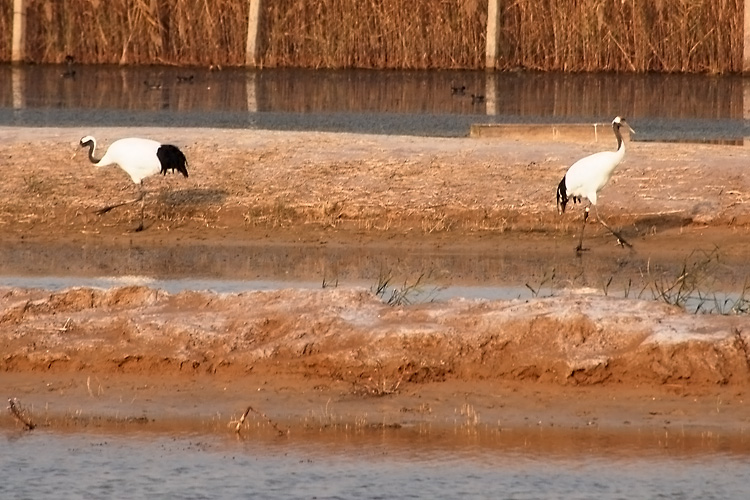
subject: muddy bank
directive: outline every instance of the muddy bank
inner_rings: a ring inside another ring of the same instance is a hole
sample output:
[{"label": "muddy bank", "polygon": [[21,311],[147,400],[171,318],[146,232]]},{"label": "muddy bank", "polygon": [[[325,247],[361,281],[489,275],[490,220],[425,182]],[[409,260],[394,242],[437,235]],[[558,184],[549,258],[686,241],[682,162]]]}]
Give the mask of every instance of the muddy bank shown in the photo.
[{"label": "muddy bank", "polygon": [[[0,365],[9,395],[19,398],[41,424],[55,428],[161,429],[230,432],[245,407],[253,408],[245,432],[283,435],[317,429],[340,430],[426,426],[424,433],[469,427],[474,433],[506,431],[523,434],[540,425],[556,427],[556,432],[577,432],[591,428],[617,430],[620,440],[647,432],[650,447],[662,428],[680,428],[693,438],[706,432],[742,437],[750,424],[745,399],[750,370],[746,333],[749,321],[743,317],[695,315],[656,302],[610,298],[582,290],[544,299],[501,301],[455,299],[447,302],[393,307],[364,289],[287,290],[225,294],[186,292],[173,295],[144,286],[107,289],[74,288],[55,293],[5,288],[0,295],[0,324],[3,330]],[[7,416],[7,425],[20,425]]]},{"label": "muddy bank", "polygon": [[608,383],[628,384],[745,385],[750,379],[750,360],[745,336],[750,320],[743,316],[692,315],[676,307],[645,301],[604,297],[592,292],[570,292],[544,299],[501,301],[455,299],[447,302],[404,306],[387,305],[370,291],[353,289],[287,290],[225,294],[185,292],[174,295],[146,287],[129,287],[104,290],[77,288],[54,293],[16,289],[4,289],[0,298],[0,324],[3,328],[1,369],[8,371],[35,371],[39,370],[136,373],[149,372],[209,374],[220,372],[238,376],[256,370],[327,378],[355,385],[375,379],[418,383],[450,380],[524,380],[569,385]]},{"label": "muddy bank", "polygon": [[[745,316],[695,315],[635,293],[617,297],[612,290],[643,289],[657,279],[676,280],[692,255],[709,255],[712,266],[700,268],[717,290],[741,290],[748,271],[745,257],[750,245],[743,148],[725,146],[630,144],[627,158],[601,195],[600,212],[634,244],[633,251],[617,247],[610,234],[593,222],[587,229],[587,252],[578,259],[574,253],[581,212],[556,215],[553,192],[568,165],[582,155],[610,145],[248,131],[157,129],[136,132],[182,146],[191,162],[189,179],[167,176],[147,180],[146,230],[136,233],[138,207],[124,207],[98,217],[95,208],[134,195],[134,186],[119,169],[94,169],[81,154],[70,159],[80,136],[93,132],[109,139],[137,134],[133,130],[2,129],[0,152],[6,177],[0,188],[0,250],[4,274],[86,276],[123,275],[309,279],[329,284],[329,288],[228,294],[193,292],[170,294],[150,287],[74,288],[58,291],[3,288],[0,294],[0,368],[8,397],[15,397],[50,427],[101,425],[222,429],[250,405],[287,427],[325,426],[328,416],[339,425],[427,425],[525,429],[547,421],[566,429],[612,427],[630,434],[678,425],[702,432],[742,433],[747,429],[748,321]],[[385,271],[400,279],[429,273],[437,284],[540,286],[554,277],[553,297],[509,301],[456,299],[440,303],[387,305],[367,287],[331,286],[339,278],[376,283]],[[274,432],[265,419],[255,416],[256,427]],[[19,425],[6,413],[3,425]]]}]

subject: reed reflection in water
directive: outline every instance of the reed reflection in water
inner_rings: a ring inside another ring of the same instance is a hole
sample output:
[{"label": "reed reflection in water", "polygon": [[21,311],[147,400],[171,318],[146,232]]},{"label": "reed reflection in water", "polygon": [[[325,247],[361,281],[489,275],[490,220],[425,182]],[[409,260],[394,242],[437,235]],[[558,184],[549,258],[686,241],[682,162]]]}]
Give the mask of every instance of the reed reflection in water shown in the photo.
[{"label": "reed reflection in water", "polygon": [[210,71],[204,68],[79,66],[74,69],[59,65],[16,66],[0,65],[0,124],[25,126],[124,125],[200,126],[343,131],[459,136],[467,135],[470,123],[607,122],[618,113],[636,124],[641,140],[734,139],[749,135],[744,102],[750,98],[750,81],[738,76],[717,76],[666,74],[577,74],[522,72],[315,70],[285,69]]}]

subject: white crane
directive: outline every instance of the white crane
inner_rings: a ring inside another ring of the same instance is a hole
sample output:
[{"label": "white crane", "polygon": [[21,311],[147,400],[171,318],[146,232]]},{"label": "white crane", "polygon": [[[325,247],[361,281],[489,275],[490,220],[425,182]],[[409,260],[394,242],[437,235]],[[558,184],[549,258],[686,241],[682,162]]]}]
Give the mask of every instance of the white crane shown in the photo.
[{"label": "white crane", "polygon": [[139,186],[139,196],[134,199],[110,205],[97,210],[96,213],[101,215],[115,208],[141,200],[141,212],[140,223],[136,231],[143,230],[145,195],[143,180],[148,177],[160,173],[164,175],[170,170],[179,172],[188,177],[187,160],[182,151],[174,145],[162,144],[154,140],[139,138],[127,138],[118,140],[112,143],[105,154],[101,159],[96,159],[94,155],[97,144],[96,139],[92,136],[86,136],[80,139],[80,147],[89,147],[88,156],[90,161],[98,167],[116,164],[129,175],[133,182]]},{"label": "white crane", "polygon": [[617,116],[612,122],[612,126],[617,142],[617,150],[598,152],[576,161],[567,171],[557,188],[557,207],[560,214],[564,213],[568,202],[571,198],[574,203],[581,202],[583,197],[589,200],[589,206],[585,208],[579,241],[576,251],[580,252],[584,250],[582,246],[584,229],[589,215],[591,205],[595,207],[596,216],[600,223],[616,237],[619,245],[633,247],[619,233],[615,231],[599,216],[597,208],[597,199],[598,193],[608,182],[618,164],[623,160],[625,153],[625,145],[620,132],[621,125],[627,126],[631,133],[635,133],[626,122],[624,118]]}]

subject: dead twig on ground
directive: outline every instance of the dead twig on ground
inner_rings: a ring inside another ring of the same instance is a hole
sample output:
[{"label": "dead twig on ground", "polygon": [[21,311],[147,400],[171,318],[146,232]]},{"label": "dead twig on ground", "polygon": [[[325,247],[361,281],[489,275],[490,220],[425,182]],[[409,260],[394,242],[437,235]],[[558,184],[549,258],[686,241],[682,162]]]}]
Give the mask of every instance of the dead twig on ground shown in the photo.
[{"label": "dead twig on ground", "polygon": [[256,410],[251,406],[248,406],[244,413],[242,415],[239,420],[234,420],[229,422],[230,426],[234,424],[236,433],[240,433],[242,427],[249,413],[251,412],[261,417],[281,436],[288,434],[288,430],[285,431],[279,428],[279,426],[274,422],[266,415],[260,411]]},{"label": "dead twig on ground", "polygon": [[22,408],[15,398],[8,398],[9,405],[8,409],[11,414],[19,423],[23,425],[26,430],[33,430],[36,426],[31,419],[31,418],[26,415],[26,411]]}]

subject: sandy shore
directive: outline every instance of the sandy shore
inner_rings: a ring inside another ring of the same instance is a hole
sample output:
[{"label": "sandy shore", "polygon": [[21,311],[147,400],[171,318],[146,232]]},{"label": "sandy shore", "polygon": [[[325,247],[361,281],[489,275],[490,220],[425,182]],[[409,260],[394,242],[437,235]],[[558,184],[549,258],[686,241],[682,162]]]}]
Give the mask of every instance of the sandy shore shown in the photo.
[{"label": "sandy shore", "polygon": [[[0,223],[3,274],[126,274],[171,265],[162,274],[189,277],[191,270],[226,279],[279,278],[328,282],[318,290],[287,289],[229,294],[202,292],[168,293],[143,284],[109,289],[0,290],[0,368],[7,397],[16,398],[34,422],[51,428],[86,427],[233,432],[233,421],[251,406],[243,432],[298,432],[312,428],[351,429],[470,428],[478,432],[523,432],[544,427],[566,434],[608,430],[630,443],[650,435],[647,445],[659,445],[664,430],[681,430],[684,442],[710,433],[747,448],[750,320],[744,315],[699,315],[654,299],[655,291],[688,279],[702,293],[743,290],[749,241],[745,149],[731,146],[634,143],[600,199],[600,211],[635,247],[625,250],[596,222],[588,224],[585,256],[573,253],[581,216],[579,205],[561,218],[554,209],[554,191],[562,175],[574,159],[614,144],[587,144],[195,129],[103,130],[0,128],[0,156],[6,176],[1,186]],[[136,189],[120,169],[93,169],[82,153],[71,159],[80,136],[96,133],[105,146],[113,139],[136,134],[180,145],[190,160],[190,178],[171,176],[147,179],[146,230],[135,234],[138,207],[122,208],[98,217],[93,211],[113,200],[131,198]],[[456,299],[432,303],[389,305],[368,286],[331,286],[339,279],[378,283],[384,263],[394,278],[408,280],[426,272],[436,285],[549,287],[551,295],[511,300]],[[7,412],[0,419],[4,428],[22,425]],[[147,256],[133,264],[133,249]]]}]

